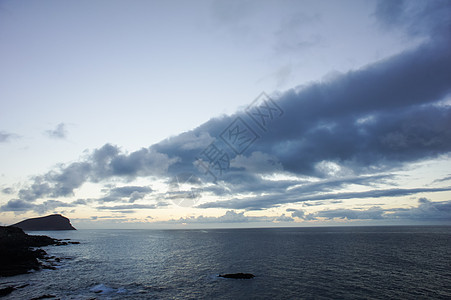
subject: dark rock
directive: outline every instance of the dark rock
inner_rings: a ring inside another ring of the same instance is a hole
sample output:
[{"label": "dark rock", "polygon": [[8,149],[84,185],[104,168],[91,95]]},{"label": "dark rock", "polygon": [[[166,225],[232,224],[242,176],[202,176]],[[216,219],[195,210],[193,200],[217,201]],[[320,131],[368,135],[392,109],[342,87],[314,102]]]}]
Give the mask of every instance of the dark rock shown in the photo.
[{"label": "dark rock", "polygon": [[[6,285],[0,286],[0,297],[3,297],[8,295],[14,291],[15,290],[23,288],[29,286],[29,284],[23,284],[21,285]],[[6,284],[10,284],[12,282],[10,282]]]},{"label": "dark rock", "polygon": [[9,287],[1,288],[0,289],[0,297],[2,297],[8,295],[14,291],[15,289],[15,287],[13,286],[7,286]]},{"label": "dark rock", "polygon": [[56,298],[56,296],[54,295],[48,294],[44,294],[46,295],[43,295],[39,297],[32,298],[31,300],[47,299],[48,298]]},{"label": "dark rock", "polygon": [[63,242],[59,241],[54,245],[57,246],[64,246],[69,244],[67,242]]},{"label": "dark rock", "polygon": [[255,275],[248,273],[235,273],[231,274],[228,274],[218,275],[218,277],[228,278],[239,279],[250,279],[255,277]]},{"label": "dark rock", "polygon": [[24,233],[22,229],[14,227],[6,227],[0,226],[0,276],[10,276],[27,273],[31,269],[39,270],[40,264],[37,259],[42,259],[46,256],[46,252],[41,249],[29,249],[32,247],[40,247],[54,244],[57,241],[47,236],[30,236]]},{"label": "dark rock", "polygon": [[15,224],[10,226],[21,228],[26,231],[42,231],[63,230],[76,230],[71,224],[69,219],[63,216],[58,214],[48,216],[28,219]]},{"label": "dark rock", "polygon": [[28,273],[29,270],[38,270],[44,266],[39,260],[45,260],[49,258],[46,252],[41,249],[32,249],[35,247],[40,247],[58,244],[60,241],[51,238],[47,236],[36,236],[26,234],[22,229],[15,227],[8,227],[0,226],[0,277],[12,276],[22,274]]}]

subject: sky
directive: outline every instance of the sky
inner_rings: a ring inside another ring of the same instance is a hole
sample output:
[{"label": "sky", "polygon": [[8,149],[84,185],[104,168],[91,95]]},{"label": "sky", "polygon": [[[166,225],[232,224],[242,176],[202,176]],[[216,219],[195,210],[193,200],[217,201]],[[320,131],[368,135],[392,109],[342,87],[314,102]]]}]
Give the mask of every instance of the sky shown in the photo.
[{"label": "sky", "polygon": [[451,3],[445,0],[415,1],[287,1],[16,1],[0,0],[0,224],[8,225],[26,218],[58,213],[68,216],[76,228],[180,228],[378,225],[451,224]]}]

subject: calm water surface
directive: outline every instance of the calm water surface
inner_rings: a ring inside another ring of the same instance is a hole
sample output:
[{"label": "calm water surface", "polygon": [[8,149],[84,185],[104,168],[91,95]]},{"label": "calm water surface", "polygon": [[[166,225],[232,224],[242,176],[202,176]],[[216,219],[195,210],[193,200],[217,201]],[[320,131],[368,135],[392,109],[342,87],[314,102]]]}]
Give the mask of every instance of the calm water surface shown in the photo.
[{"label": "calm water surface", "polygon": [[[385,299],[451,299],[451,227],[333,227],[329,228],[226,229],[204,230],[85,230],[58,232],[38,232],[56,238],[69,238],[82,244],[43,248],[51,255],[64,258],[57,270],[46,270],[24,275],[0,279],[0,283],[30,284],[16,291],[3,299],[29,299],[47,294],[63,299],[291,299],[354,299],[358,298]],[[246,272],[255,274],[256,278],[249,280],[240,280],[217,278],[218,273]]]}]

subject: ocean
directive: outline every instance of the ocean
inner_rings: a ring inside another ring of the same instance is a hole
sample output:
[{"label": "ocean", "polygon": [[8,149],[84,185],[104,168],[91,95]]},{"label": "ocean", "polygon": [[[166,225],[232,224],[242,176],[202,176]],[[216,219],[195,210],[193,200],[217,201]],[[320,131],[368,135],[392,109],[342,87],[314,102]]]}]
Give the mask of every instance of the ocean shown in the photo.
[{"label": "ocean", "polygon": [[[33,232],[61,239],[68,238],[81,244],[43,247],[49,254],[61,258],[56,270],[44,270],[33,273],[0,279],[0,285],[11,284],[28,285],[15,291],[3,299],[30,299],[46,295],[53,295],[59,299],[388,299],[451,299],[451,227],[439,226],[401,226],[397,227],[338,227],[182,230],[92,230]],[[216,277],[219,273],[253,273],[256,277],[252,279],[231,279]]]}]

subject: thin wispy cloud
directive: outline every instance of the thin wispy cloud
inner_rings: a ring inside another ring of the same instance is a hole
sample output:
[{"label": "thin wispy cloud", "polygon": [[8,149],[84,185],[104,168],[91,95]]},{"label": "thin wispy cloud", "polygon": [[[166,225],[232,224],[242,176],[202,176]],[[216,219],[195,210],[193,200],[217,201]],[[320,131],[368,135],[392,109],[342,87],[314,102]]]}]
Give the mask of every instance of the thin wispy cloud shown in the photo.
[{"label": "thin wispy cloud", "polygon": [[157,205],[151,205],[133,204],[127,204],[125,205],[107,206],[101,206],[97,207],[97,209],[104,210],[110,210],[114,211],[118,210],[122,211],[126,210],[139,209],[153,209],[157,208]]},{"label": "thin wispy cloud", "polygon": [[7,194],[11,194],[15,191],[11,188],[3,188],[2,191],[2,193]]},{"label": "thin wispy cloud", "polygon": [[[304,195],[301,193],[295,193],[289,192],[281,194],[274,194],[234,199],[230,200],[222,201],[209,202],[199,205],[200,208],[220,208],[235,209],[258,210],[279,206],[282,204],[303,202],[307,201],[330,200],[362,199],[375,198],[383,198],[405,196],[416,195],[414,194],[425,193],[444,192],[451,191],[451,187],[446,187],[444,188],[425,188],[403,189],[394,189],[372,190],[361,192],[346,192],[338,193],[316,194]],[[323,192],[323,190],[319,190],[318,191]]]},{"label": "thin wispy cloud", "polygon": [[55,129],[50,130],[46,130],[45,133],[48,137],[55,139],[63,139],[67,138],[68,133],[66,124],[63,123],[59,123],[55,128]]},{"label": "thin wispy cloud", "polygon": [[358,220],[403,220],[426,221],[437,221],[448,222],[451,217],[451,201],[432,202],[425,198],[420,198],[418,202],[418,207],[391,209],[382,209],[381,207],[375,206],[363,210],[359,209],[342,209],[322,210],[313,214],[306,214],[301,210],[291,209],[287,209],[293,218],[297,218],[305,220],[314,220],[323,219],[330,220],[335,219]]},{"label": "thin wispy cloud", "polygon": [[0,143],[4,143],[9,142],[12,138],[17,137],[15,134],[9,133],[4,131],[0,131]]}]

